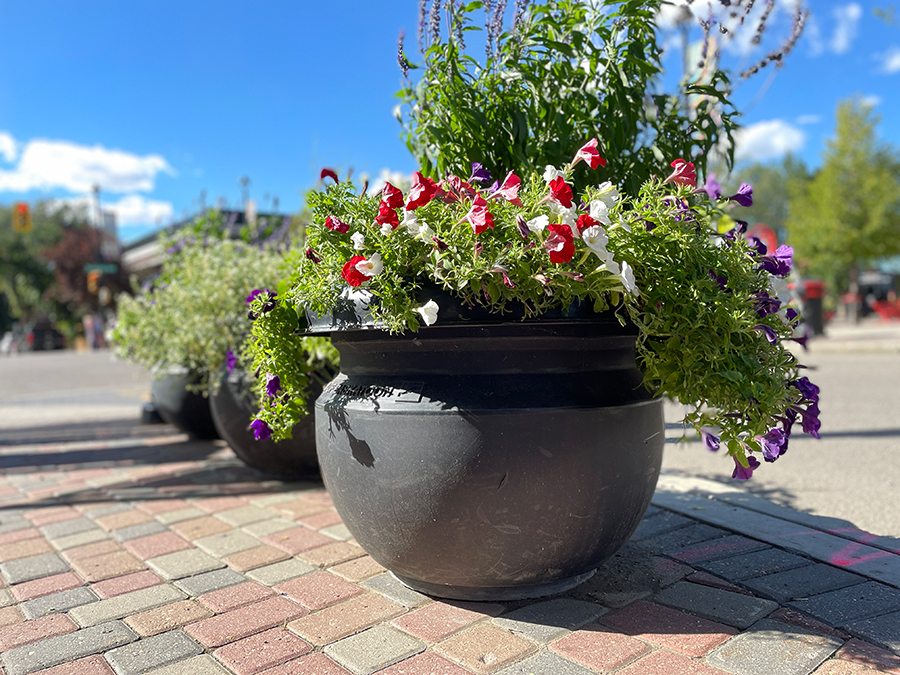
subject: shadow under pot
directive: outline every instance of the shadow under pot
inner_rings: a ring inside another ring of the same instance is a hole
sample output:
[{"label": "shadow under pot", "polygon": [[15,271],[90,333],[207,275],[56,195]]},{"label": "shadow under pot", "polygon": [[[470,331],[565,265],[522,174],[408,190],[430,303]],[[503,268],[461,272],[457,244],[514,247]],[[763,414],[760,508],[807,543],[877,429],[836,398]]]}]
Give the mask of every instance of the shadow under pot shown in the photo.
[{"label": "shadow under pot", "polygon": [[[225,440],[239,458],[252,468],[282,478],[291,478],[318,475],[318,461],[316,451],[314,416],[310,414],[299,421],[292,429],[292,438],[276,442],[257,440],[249,426],[258,409],[254,394],[252,377],[242,370],[236,368],[231,374],[224,367],[218,374],[219,385],[215,394],[209,396],[213,420],[221,438]],[[314,401],[321,392],[321,386],[314,382],[311,386],[309,401]]]},{"label": "shadow under pot", "polygon": [[151,394],[157,411],[164,421],[177,427],[194,438],[207,440],[219,438],[211,415],[209,399],[198,393],[188,391],[187,386],[199,382],[199,374],[187,371],[181,372],[170,372],[164,376],[153,380]]}]

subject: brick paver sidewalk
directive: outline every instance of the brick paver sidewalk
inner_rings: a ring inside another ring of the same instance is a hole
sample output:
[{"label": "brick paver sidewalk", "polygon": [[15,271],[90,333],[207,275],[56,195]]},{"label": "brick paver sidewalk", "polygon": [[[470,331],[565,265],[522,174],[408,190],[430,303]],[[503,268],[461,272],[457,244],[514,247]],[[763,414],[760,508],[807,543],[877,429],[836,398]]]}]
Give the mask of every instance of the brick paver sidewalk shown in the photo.
[{"label": "brick paver sidewalk", "polygon": [[594,673],[681,675],[747,674],[830,675],[900,672],[900,550],[897,540],[881,539],[708,486],[710,494],[698,494],[698,483],[664,477],[653,506],[632,541],[588,582],[563,595],[541,600],[484,604],[437,601],[403,587],[350,539],[321,484],[274,482],[244,467],[222,443],[190,442],[167,427],[118,422],[106,425],[68,425],[20,432],[0,430],[0,673],[205,675],[219,673],[282,675],[426,675],[502,674],[587,675]]}]

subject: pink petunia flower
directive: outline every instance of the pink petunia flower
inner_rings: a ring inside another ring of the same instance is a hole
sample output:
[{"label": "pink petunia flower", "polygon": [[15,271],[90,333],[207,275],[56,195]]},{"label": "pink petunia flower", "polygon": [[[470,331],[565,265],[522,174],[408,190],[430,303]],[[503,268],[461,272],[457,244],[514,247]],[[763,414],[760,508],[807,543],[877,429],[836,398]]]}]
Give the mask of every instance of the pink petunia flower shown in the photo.
[{"label": "pink petunia flower", "polygon": [[577,152],[570,166],[574,167],[578,162],[583,161],[587,162],[593,170],[600,166],[606,166],[607,162],[600,155],[597,148],[598,144],[598,140],[593,138],[581,148]]},{"label": "pink petunia flower", "polygon": [[665,179],[664,183],[674,182],[676,185],[696,188],[696,174],[694,164],[679,158],[673,161],[671,165],[674,169],[672,173]]},{"label": "pink petunia flower", "polygon": [[491,194],[490,198],[502,198],[517,206],[522,207],[524,206],[518,195],[521,183],[521,179],[510,171],[500,186]]}]

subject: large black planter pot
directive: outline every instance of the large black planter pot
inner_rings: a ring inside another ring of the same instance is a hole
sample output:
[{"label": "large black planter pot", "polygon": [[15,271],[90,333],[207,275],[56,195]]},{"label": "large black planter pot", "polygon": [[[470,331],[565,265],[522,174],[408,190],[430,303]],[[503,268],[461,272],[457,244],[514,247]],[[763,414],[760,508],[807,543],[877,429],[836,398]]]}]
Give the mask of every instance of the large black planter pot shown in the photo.
[{"label": "large black planter pot", "polygon": [[154,379],[151,388],[151,394],[158,413],[165,422],[173,425],[197,439],[215,439],[219,437],[214,426],[210,410],[209,400],[200,394],[188,391],[185,387],[197,381],[197,375],[192,373],[171,373],[161,378]]},{"label": "large black planter pot", "polygon": [[317,445],[322,476],[339,513],[354,537],[371,556],[411,588],[439,597],[470,600],[506,600],[555,594],[579,584],[629,539],[647,508],[657,483],[665,439],[661,400],[649,397],[635,364],[634,337],[613,319],[558,320],[494,325],[434,325],[414,335],[392,336],[380,330],[334,330],[342,321],[333,318],[331,339],[341,354],[341,372],[316,402]]},{"label": "large black planter pot", "polygon": [[[292,428],[293,437],[279,442],[256,440],[249,426],[257,410],[248,374],[237,368],[229,375],[223,367],[219,375],[219,386],[217,392],[210,397],[210,406],[213,420],[220,436],[228,443],[238,457],[251,467],[281,478],[292,478],[318,475],[318,464],[316,452],[314,416],[309,414]],[[311,392],[311,402],[321,391],[321,386],[313,385]]]}]

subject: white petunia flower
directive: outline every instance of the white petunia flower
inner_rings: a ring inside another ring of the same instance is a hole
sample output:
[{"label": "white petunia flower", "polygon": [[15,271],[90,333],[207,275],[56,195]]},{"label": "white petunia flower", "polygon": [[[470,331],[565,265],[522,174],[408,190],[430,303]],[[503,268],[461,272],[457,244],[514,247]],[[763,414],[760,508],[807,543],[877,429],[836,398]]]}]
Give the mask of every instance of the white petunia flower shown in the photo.
[{"label": "white petunia flower", "polygon": [[355,250],[363,250],[365,245],[365,235],[361,232],[355,232],[350,238],[353,244]]},{"label": "white petunia flower", "polygon": [[381,258],[380,253],[374,253],[369,259],[358,262],[355,267],[360,273],[368,277],[372,277],[382,272],[383,268],[383,264]]},{"label": "white petunia flower", "polygon": [[419,232],[420,227],[417,216],[414,211],[404,211],[400,226],[406,227],[411,236],[416,236]]},{"label": "white petunia flower", "polygon": [[545,171],[543,175],[544,179],[548,184],[558,177],[564,177],[564,172],[551,165],[546,165]]},{"label": "white petunia flower", "polygon": [[608,236],[604,228],[598,225],[594,225],[585,229],[581,234],[584,242],[601,260],[606,260],[609,255],[606,246],[608,242]]},{"label": "white petunia flower", "polygon": [[537,233],[545,229],[549,224],[549,220],[548,216],[544,215],[540,215],[526,222],[528,229],[532,232]]},{"label": "white petunia flower", "polygon": [[598,186],[598,190],[597,199],[605,203],[608,209],[611,209],[620,198],[620,194],[610,181],[606,181]]},{"label": "white petunia flower", "polygon": [[589,205],[589,214],[593,219],[606,225],[610,225],[611,221],[609,215],[609,208],[605,201],[599,200],[592,200]]},{"label": "white petunia flower", "polygon": [[576,210],[574,204],[571,207],[567,208],[554,201],[550,201],[548,205],[552,213],[558,217],[561,223],[570,226],[574,233],[577,237],[577,229],[575,226],[577,219]]},{"label": "white petunia flower", "polygon": [[389,223],[383,223],[380,228],[380,233],[384,236],[389,236],[393,231],[393,226]]},{"label": "white petunia flower", "polygon": [[416,309],[416,311],[421,315],[426,326],[430,326],[434,324],[438,317],[439,306],[437,304],[434,300],[429,300],[426,304]]},{"label": "white petunia flower", "polygon": [[784,278],[776,277],[770,277],[769,282],[771,288],[773,292],[783,304],[788,304],[790,301],[792,296],[787,282]]}]

